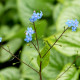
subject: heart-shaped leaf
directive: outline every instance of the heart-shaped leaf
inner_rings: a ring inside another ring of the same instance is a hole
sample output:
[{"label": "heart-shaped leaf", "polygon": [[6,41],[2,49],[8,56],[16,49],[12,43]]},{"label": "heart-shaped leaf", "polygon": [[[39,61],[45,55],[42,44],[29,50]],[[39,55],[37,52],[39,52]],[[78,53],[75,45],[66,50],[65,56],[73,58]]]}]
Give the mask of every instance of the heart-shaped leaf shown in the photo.
[{"label": "heart-shaped leaf", "polygon": [[[41,62],[41,70],[44,69],[49,64],[50,51],[46,54],[47,51],[48,51],[49,48],[50,48],[49,45],[46,43],[45,46],[40,53],[41,54],[41,58],[40,58],[40,55],[38,55],[38,57],[37,57],[37,62],[39,67],[40,67],[40,62]],[[45,54],[46,54],[46,55]],[[45,56],[44,55],[45,55]],[[43,57],[44,56],[44,57]]]}]

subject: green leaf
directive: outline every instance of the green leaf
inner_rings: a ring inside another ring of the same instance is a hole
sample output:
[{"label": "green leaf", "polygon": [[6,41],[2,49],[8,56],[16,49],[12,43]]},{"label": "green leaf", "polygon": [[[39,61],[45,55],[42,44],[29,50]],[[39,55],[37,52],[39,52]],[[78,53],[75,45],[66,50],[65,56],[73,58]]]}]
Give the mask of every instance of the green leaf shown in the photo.
[{"label": "green leaf", "polygon": [[53,35],[56,31],[56,28],[54,24],[50,26],[46,29],[49,31],[46,31],[46,35],[49,36]]},{"label": "green leaf", "polygon": [[12,39],[14,35],[18,34],[15,32],[18,32],[20,29],[20,25],[16,25],[14,26],[13,27],[13,28],[9,30],[8,34],[6,35],[4,39],[5,41],[8,40]]},{"label": "green leaf", "polygon": [[[79,52],[80,50],[80,43],[79,45],[80,41],[80,34],[79,36],[80,32],[76,31],[78,32],[66,31],[63,35],[58,41],[59,42],[55,43],[59,45],[55,45],[54,48],[61,53],[65,55],[70,56],[77,55],[77,51]],[[51,37],[44,39],[46,40],[52,45],[55,41],[56,40],[53,34],[52,36],[49,36]],[[59,34],[55,34],[56,38],[58,38],[59,37],[61,33],[57,33]],[[80,53],[78,53],[79,56],[80,54]],[[60,45],[62,46],[59,46]]]},{"label": "green leaf", "polygon": [[64,5],[77,5],[75,6],[79,5],[80,7],[80,0],[57,0]]},{"label": "green leaf", "polygon": [[6,4],[5,5],[5,9],[6,11],[10,9],[16,9],[17,6],[16,1],[17,0],[7,0]]},{"label": "green leaf", "polygon": [[55,0],[41,0],[41,1],[53,3]]},{"label": "green leaf", "polygon": [[[76,69],[76,67],[74,65],[71,66],[71,68],[69,68],[71,64],[67,64],[67,65],[65,65],[65,66],[61,72],[58,76],[57,78],[58,78],[58,80],[78,80],[79,79],[79,70]],[[63,75],[60,78],[58,78],[62,73]],[[68,68],[69,68],[69,69]],[[68,69],[68,70],[67,69]],[[66,71],[67,70],[67,71]],[[66,72],[65,71],[66,71]],[[64,72],[65,72],[65,73]],[[63,74],[64,73],[64,74]]]},{"label": "green leaf", "polygon": [[[44,2],[39,0],[18,0],[17,2],[19,14],[21,21],[23,24],[23,25],[28,27],[30,24],[28,23],[30,23],[29,19],[32,15],[34,10],[38,11],[39,13],[40,9],[42,11],[44,15],[42,16],[50,16],[51,14],[51,8],[48,6],[50,6],[49,3]],[[36,4],[36,5],[35,6],[35,4]],[[44,7],[43,8],[43,6],[44,6]]]},{"label": "green leaf", "polygon": [[[0,36],[4,37],[3,38],[3,41],[9,40],[15,38],[25,38],[25,34],[24,33],[26,29],[23,27],[24,28],[20,28],[20,25],[17,24],[15,25],[10,29],[9,26],[5,25],[1,26],[0,31]],[[17,32],[17,33],[16,34],[16,32]]]},{"label": "green leaf", "polygon": [[[48,44],[46,42],[45,46],[40,53],[41,55],[41,59],[39,55],[38,54],[37,61],[39,68],[40,66],[40,61],[41,63],[41,70],[43,70],[49,63],[50,51],[45,55],[45,54],[48,50],[50,48]],[[42,56],[46,55],[45,56],[45,57]],[[42,59],[42,57],[43,57],[43,58]]]},{"label": "green leaf", "polygon": [[16,34],[12,36],[12,40],[14,38],[23,38],[24,40],[25,36],[25,33],[24,33],[26,29],[27,28],[22,27],[24,28],[20,28],[19,32],[18,30]]},{"label": "green leaf", "polygon": [[45,33],[47,29],[47,21],[46,20],[42,20],[35,23],[37,33],[38,39],[45,37]]},{"label": "green leaf", "polygon": [[53,10],[53,17],[54,21],[56,21],[60,14],[62,9],[63,9],[63,5],[62,4],[59,4],[55,5],[55,6]]},{"label": "green leaf", "polygon": [[[78,52],[76,56],[73,56],[75,57],[73,58],[77,60],[75,62],[76,67],[79,68],[80,64],[79,61],[80,63],[80,55],[79,57],[78,56]],[[76,59],[76,57],[77,57],[79,58]]]},{"label": "green leaf", "polygon": [[[36,56],[37,57],[38,56],[37,52],[34,48],[30,48],[30,46],[25,45],[22,51],[21,60],[22,60],[28,64],[31,64],[29,65],[33,67],[37,70],[39,70],[37,63],[36,59],[37,60]],[[36,77],[36,80],[38,80],[39,78],[39,77],[38,73],[37,73],[30,68],[25,65],[26,64],[21,63],[21,67],[20,68],[22,73],[22,77],[26,79],[27,79],[35,80]],[[32,59],[33,57],[33,61]],[[32,61],[31,62],[31,60],[32,60]]]},{"label": "green leaf", "polygon": [[[22,40],[20,39],[14,39],[10,41],[6,44],[2,46],[4,47],[4,48],[8,50],[11,50],[9,51],[13,53],[13,54],[19,49],[22,44]],[[6,61],[10,59],[10,58],[13,56],[8,53],[8,52],[1,48],[0,55],[0,61],[1,63]],[[8,49],[8,47],[9,47],[9,48]]]},{"label": "green leaf", "polygon": [[61,54],[54,49],[51,49],[50,52],[50,61],[47,67],[43,69],[43,72],[42,73],[44,77],[48,80],[55,80],[57,76],[61,71],[65,65],[66,64],[70,62],[71,63],[72,63],[74,59],[72,58],[74,57],[68,57]]},{"label": "green leaf", "polygon": [[9,26],[5,25],[1,26],[0,27],[0,37],[1,35],[4,39],[6,35],[7,36],[9,34],[10,30]]},{"label": "green leaf", "polygon": [[0,72],[0,80],[20,80],[20,73],[18,69],[13,67],[7,67],[9,68],[2,69]]},{"label": "green leaf", "polygon": [[[73,6],[65,6],[61,12],[58,18],[56,23],[57,31],[63,31],[64,27],[65,25],[66,27],[65,21],[66,23],[68,19],[74,19],[72,20],[78,19],[76,20],[80,21],[79,17],[80,15],[79,10],[80,12],[80,6],[76,6],[72,5]],[[79,25],[80,25],[80,24],[79,23]]]}]

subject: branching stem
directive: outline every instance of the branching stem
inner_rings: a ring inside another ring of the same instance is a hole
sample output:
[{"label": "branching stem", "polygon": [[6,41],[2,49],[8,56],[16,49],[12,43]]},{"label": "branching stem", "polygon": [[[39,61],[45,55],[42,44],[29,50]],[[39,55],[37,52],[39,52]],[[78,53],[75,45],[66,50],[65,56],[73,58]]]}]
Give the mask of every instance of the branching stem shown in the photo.
[{"label": "branching stem", "polygon": [[36,72],[39,73],[39,72],[28,64],[25,63],[25,62],[21,60],[12,53],[11,53],[9,49],[9,51],[2,46],[0,47],[9,53],[18,60],[23,63]]},{"label": "branching stem", "polygon": [[67,27],[58,38],[57,40],[56,38],[56,41],[54,43],[48,50],[43,56],[42,58],[44,58],[46,55],[52,48],[62,36],[65,32],[66,31],[68,31],[66,30],[70,28],[68,27]]}]

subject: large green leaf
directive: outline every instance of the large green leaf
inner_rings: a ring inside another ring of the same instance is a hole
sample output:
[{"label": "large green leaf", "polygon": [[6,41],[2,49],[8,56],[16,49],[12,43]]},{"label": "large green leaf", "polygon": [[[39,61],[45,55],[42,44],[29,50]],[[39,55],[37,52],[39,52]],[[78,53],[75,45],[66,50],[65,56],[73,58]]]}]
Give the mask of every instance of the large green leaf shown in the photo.
[{"label": "large green leaf", "polygon": [[[38,55],[38,57],[37,57],[37,62],[39,67],[40,67],[40,62],[41,62],[41,70],[44,69],[49,64],[50,51],[45,55],[45,53],[46,53],[50,47],[49,46],[46,42],[45,46],[40,53],[41,54],[41,58],[40,58],[40,55]],[[45,55],[45,56],[44,55]],[[44,57],[43,56],[44,56]],[[42,58],[43,57],[43,58]]]},{"label": "large green leaf", "polygon": [[[56,44],[59,44],[54,46],[54,48],[60,52],[68,56],[76,55],[77,54],[77,51],[80,51],[80,44],[79,43],[80,43],[80,32],[77,31],[78,32],[66,31],[66,33],[64,33],[64,35],[58,41]],[[56,39],[55,38],[54,35],[50,36],[49,38],[46,38],[47,41],[52,45],[55,42]],[[60,36],[61,33],[55,34],[56,37],[58,38]],[[78,53],[78,55],[80,55],[80,53]],[[60,47],[59,45],[61,45]],[[63,46],[61,47],[61,46]]]},{"label": "large green leaf", "polygon": [[[3,41],[9,40],[15,38],[24,38],[25,34],[24,36],[25,28],[20,28],[20,25],[16,24],[18,25],[14,25],[10,30],[10,27],[6,25],[1,26],[0,29],[0,36],[4,37],[3,38]],[[16,34],[16,32],[17,32],[17,33]]]},{"label": "large green leaf", "polygon": [[[51,14],[51,10],[50,5],[47,4],[50,4],[39,0],[19,0],[17,1],[19,14],[22,24],[23,23],[24,26],[29,26],[30,21],[29,20],[29,19],[33,13],[34,9],[35,10],[39,12],[41,10],[43,12],[44,16],[50,16]],[[44,6],[44,7],[43,8],[43,6]]]},{"label": "large green leaf", "polygon": [[61,54],[54,49],[51,49],[50,54],[51,52],[50,57],[50,61],[48,66],[44,69],[43,70],[43,74],[46,79],[47,80],[55,80],[57,76],[61,71],[65,65],[66,64],[70,62],[71,64],[73,60],[73,58],[71,57],[67,57]]},{"label": "large green leaf", "polygon": [[55,1],[56,0],[40,0],[46,2],[51,2],[51,3]]},{"label": "large green leaf", "polygon": [[[37,62],[37,58],[38,54],[34,47],[33,48],[31,44],[32,49],[31,47],[30,49],[30,46],[25,45],[22,51],[21,60],[22,60],[28,64],[30,64],[30,66],[31,66],[37,70],[39,71],[39,68]],[[25,65],[26,64],[21,63],[21,68],[20,68],[22,73],[22,77],[26,79],[27,79],[36,80],[34,79],[39,80],[39,76],[38,73],[37,73],[30,68]]]},{"label": "large green leaf", "polygon": [[9,26],[5,25],[1,26],[0,27],[0,37],[1,35],[4,39],[6,35],[7,36],[9,34],[10,30]]},{"label": "large green leaf", "polygon": [[8,34],[6,34],[4,40],[8,40],[12,38],[13,38],[13,36],[17,34],[16,31],[17,33],[20,29],[20,25],[16,24],[18,25],[13,26],[13,28],[8,31]]},{"label": "large green leaf", "polygon": [[64,7],[64,8],[60,14],[58,18],[56,23],[57,31],[61,31],[65,28],[63,27],[66,26],[65,21],[66,23],[68,19],[74,19],[72,20],[78,19],[76,20],[80,21],[79,17],[80,15],[79,10],[80,12],[80,6],[76,6],[72,5],[73,6],[68,6]]},{"label": "large green leaf", "polygon": [[17,5],[16,4],[16,0],[7,0],[5,6],[5,11],[6,11],[10,9],[16,9]]},{"label": "large green leaf", "polygon": [[[57,77],[58,79],[57,80],[78,80],[79,79],[79,70],[76,69],[76,67],[73,65],[70,67],[71,64],[67,64],[67,65],[65,65],[65,67],[63,69],[60,74],[59,74],[58,77]],[[62,76],[59,78],[60,75],[63,74]],[[70,68],[69,67],[70,67]],[[68,68],[69,68],[69,69]],[[67,70],[68,69],[68,70]],[[67,70],[67,71],[66,70]],[[65,71],[66,71],[66,72]],[[64,72],[65,72],[65,73]],[[63,73],[64,73],[64,74]]]},{"label": "large green leaf", "polygon": [[0,80],[20,80],[20,76],[21,78],[19,70],[17,68],[11,67],[7,67],[9,68],[2,69],[0,72]]},{"label": "large green leaf", "polygon": [[59,2],[65,5],[77,5],[75,6],[79,5],[80,7],[80,0],[58,0]]},{"label": "large green leaf", "polygon": [[[19,49],[22,44],[22,40],[20,39],[14,39],[10,41],[4,45],[2,46],[6,49],[11,51],[10,52],[14,53],[13,54]],[[8,60],[13,56],[8,53],[8,52],[1,48],[0,55],[0,62],[4,62]],[[9,47],[9,48],[8,49],[8,47]]]},{"label": "large green leaf", "polygon": [[55,22],[59,16],[61,11],[63,7],[63,5],[59,4],[55,5],[55,6],[53,10],[53,18]]},{"label": "large green leaf", "polygon": [[46,29],[49,31],[46,31],[46,35],[49,36],[53,35],[56,31],[56,28],[54,24],[50,26]]},{"label": "large green leaf", "polygon": [[35,23],[37,33],[38,39],[43,38],[45,35],[45,33],[47,29],[47,21],[45,20],[40,20],[42,21],[37,21],[39,22]]}]

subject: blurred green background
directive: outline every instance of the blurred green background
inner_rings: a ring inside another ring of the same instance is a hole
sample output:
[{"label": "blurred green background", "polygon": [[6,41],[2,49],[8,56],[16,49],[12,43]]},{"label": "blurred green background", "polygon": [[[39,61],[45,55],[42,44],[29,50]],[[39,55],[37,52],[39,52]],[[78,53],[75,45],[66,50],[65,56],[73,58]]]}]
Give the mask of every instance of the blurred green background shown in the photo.
[{"label": "blurred green background", "polygon": [[[0,37],[4,38],[2,43],[3,45],[6,49],[10,49],[10,51],[22,60],[29,64],[36,69],[39,70],[39,68],[37,64],[37,58],[38,54],[33,46],[29,43],[24,42],[25,34],[26,33],[24,33],[28,26],[29,27],[33,27],[32,23],[29,20],[34,10],[37,12],[40,12],[40,9],[43,13],[43,18],[40,20],[35,22],[36,27],[40,46],[40,49],[41,51],[44,46],[44,41],[42,40],[46,40],[51,46],[55,41],[55,35],[57,39],[58,37],[64,29],[64,25],[66,28],[65,21],[66,23],[67,19],[71,19],[75,20],[76,18],[80,23],[80,0],[0,0]],[[58,42],[59,45],[55,45],[53,49],[51,49],[50,54],[49,65],[44,69],[43,70],[42,74],[43,80],[55,80],[61,73],[65,71],[66,68],[70,66],[71,62],[72,63],[76,56],[80,55],[80,29],[79,26],[76,32],[72,32],[71,30],[68,30],[64,35]],[[39,80],[39,75],[35,72],[22,63],[20,63],[13,57],[7,52],[3,50],[0,47],[0,80]],[[57,80],[80,80],[80,68],[79,70],[80,64],[80,58],[78,58],[72,67],[60,78]],[[36,43],[35,40],[35,35],[33,38],[33,42]],[[62,46],[59,46],[60,45]]]}]

